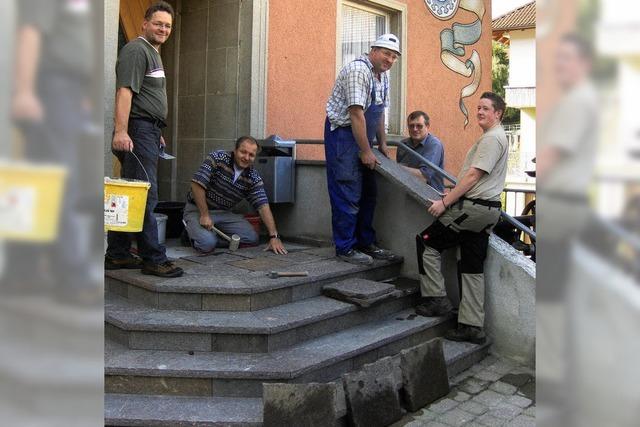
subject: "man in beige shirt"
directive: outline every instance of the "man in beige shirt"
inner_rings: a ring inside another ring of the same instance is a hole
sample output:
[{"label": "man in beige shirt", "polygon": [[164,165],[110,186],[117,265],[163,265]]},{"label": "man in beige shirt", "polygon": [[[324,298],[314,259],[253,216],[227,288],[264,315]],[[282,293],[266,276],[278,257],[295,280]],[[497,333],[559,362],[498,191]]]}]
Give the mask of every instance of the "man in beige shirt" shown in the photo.
[{"label": "man in beige shirt", "polygon": [[441,199],[432,200],[428,212],[437,219],[417,237],[421,288],[422,304],[416,308],[416,313],[425,316],[444,316],[453,309],[446,293],[444,280],[441,270],[441,251],[459,245],[461,252],[461,265],[462,287],[457,329],[446,334],[446,339],[484,343],[486,339],[483,329],[484,319],[484,279],[483,266],[487,251],[489,235],[500,217],[500,195],[503,190],[506,176],[508,153],[508,142],[501,121],[506,105],[501,97],[491,92],[485,92],[481,96],[477,109],[477,122],[484,133],[468,152],[458,178],[458,184]]}]

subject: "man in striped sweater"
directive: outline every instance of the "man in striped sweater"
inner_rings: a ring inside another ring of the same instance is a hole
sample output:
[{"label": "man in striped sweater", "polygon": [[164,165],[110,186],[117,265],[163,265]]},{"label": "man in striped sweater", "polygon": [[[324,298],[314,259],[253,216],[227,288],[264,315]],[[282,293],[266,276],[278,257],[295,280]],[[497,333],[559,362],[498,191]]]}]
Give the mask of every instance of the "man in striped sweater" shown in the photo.
[{"label": "man in striped sweater", "polygon": [[218,246],[226,244],[213,230],[214,226],[228,235],[238,234],[243,244],[254,245],[258,243],[258,235],[249,222],[241,215],[231,212],[232,207],[245,198],[259,214],[269,233],[269,241],[266,249],[271,250],[277,254],[287,254],[286,250],[280,239],[264,188],[263,180],[253,166],[254,161],[259,148],[258,142],[250,136],[244,136],[237,139],[234,152],[216,151],[210,152],[192,178],[191,190],[188,194],[183,217],[189,238],[194,248],[203,253],[211,252]]}]

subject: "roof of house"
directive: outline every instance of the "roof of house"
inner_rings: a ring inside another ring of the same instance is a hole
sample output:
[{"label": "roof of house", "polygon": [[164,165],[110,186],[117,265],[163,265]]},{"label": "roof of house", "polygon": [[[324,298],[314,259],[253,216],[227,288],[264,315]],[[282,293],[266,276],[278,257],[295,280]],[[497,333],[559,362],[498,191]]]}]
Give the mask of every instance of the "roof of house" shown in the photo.
[{"label": "roof of house", "polygon": [[535,28],[536,24],[536,2],[532,1],[509,12],[497,18],[492,21],[492,30],[502,32],[511,30]]}]

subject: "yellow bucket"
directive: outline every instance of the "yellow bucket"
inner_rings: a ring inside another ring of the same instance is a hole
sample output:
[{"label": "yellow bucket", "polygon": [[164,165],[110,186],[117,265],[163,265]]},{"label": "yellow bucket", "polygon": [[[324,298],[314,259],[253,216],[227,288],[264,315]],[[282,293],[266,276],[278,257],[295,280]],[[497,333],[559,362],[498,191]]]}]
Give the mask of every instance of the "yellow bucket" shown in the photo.
[{"label": "yellow bucket", "polygon": [[149,182],[136,180],[128,180],[104,177],[104,225],[105,231],[138,232],[142,230],[148,190],[151,186]]},{"label": "yellow bucket", "polygon": [[9,163],[2,160],[0,164],[0,239],[37,242],[51,242],[57,237],[62,197],[67,170],[61,166],[18,162]]}]

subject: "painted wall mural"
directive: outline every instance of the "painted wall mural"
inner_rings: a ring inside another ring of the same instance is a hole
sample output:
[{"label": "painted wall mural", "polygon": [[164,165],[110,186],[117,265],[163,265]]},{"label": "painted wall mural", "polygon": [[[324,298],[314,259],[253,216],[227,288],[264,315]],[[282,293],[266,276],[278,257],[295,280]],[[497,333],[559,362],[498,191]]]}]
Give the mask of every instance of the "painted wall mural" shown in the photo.
[{"label": "painted wall mural", "polygon": [[468,126],[468,110],[463,100],[475,93],[479,86],[482,74],[480,54],[474,48],[470,56],[466,58],[465,46],[471,46],[479,40],[482,34],[482,20],[485,13],[484,0],[424,0],[427,8],[435,18],[443,21],[452,19],[460,8],[468,11],[476,15],[477,19],[471,23],[464,23],[454,22],[451,27],[440,32],[441,48],[441,60],[445,66],[455,73],[471,79],[471,83],[463,87],[460,92],[459,105],[461,111],[464,116],[464,127]]}]

